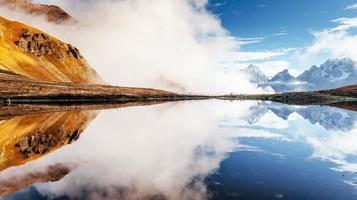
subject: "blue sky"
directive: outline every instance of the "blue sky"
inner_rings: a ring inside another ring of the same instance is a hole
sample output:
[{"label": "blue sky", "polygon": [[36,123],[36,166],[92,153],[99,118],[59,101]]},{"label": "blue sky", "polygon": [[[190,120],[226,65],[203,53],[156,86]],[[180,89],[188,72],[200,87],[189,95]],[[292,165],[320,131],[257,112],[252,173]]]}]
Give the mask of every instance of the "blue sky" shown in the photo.
[{"label": "blue sky", "polygon": [[342,17],[353,17],[357,15],[355,11],[345,9],[347,6],[357,2],[356,0],[270,0],[211,0],[208,7],[210,11],[214,13],[220,17],[223,26],[231,32],[235,36],[246,38],[265,38],[263,43],[246,46],[245,48],[250,50],[259,49],[290,48],[288,47],[301,47],[310,43],[313,38],[310,32],[334,26],[331,20]]},{"label": "blue sky", "polygon": [[[353,19],[351,28],[330,34],[347,34],[341,41],[353,39],[352,43],[356,41],[356,34],[357,0],[209,0],[208,10],[219,17],[224,28],[228,30],[231,34],[249,44],[239,46],[241,51],[255,52],[268,51],[283,51],[289,49],[289,53],[266,60],[258,59],[259,63],[253,60],[251,62],[256,64],[269,61],[285,61],[286,67],[291,68],[292,73],[296,74],[313,64],[319,65],[327,58],[354,57],[353,49],[345,47],[344,51],[350,50],[351,52],[328,52],[333,48],[338,48],[344,44],[338,44],[338,36],[334,42],[336,47],[330,46],[326,44],[321,44],[323,46],[329,46],[324,51],[323,47],[311,58],[301,57],[313,44],[317,48],[320,44],[316,44],[317,41],[321,40],[332,35],[321,36],[315,36],[326,30],[333,29],[346,22],[341,20],[337,23],[335,19],[343,18],[346,19]],[[270,72],[270,74],[275,73],[276,69]],[[293,51],[291,48],[298,49]]]}]

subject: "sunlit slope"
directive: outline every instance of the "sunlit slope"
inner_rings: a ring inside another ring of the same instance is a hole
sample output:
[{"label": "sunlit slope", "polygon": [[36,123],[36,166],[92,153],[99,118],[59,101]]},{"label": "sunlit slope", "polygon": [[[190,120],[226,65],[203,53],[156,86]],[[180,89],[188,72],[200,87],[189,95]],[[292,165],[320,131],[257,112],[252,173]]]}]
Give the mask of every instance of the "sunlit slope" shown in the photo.
[{"label": "sunlit slope", "polygon": [[65,43],[39,30],[18,22],[10,21],[4,18],[0,17],[0,69],[10,71],[24,76],[34,80],[63,82],[84,83],[97,83],[101,81],[97,74],[88,64],[76,47]]}]

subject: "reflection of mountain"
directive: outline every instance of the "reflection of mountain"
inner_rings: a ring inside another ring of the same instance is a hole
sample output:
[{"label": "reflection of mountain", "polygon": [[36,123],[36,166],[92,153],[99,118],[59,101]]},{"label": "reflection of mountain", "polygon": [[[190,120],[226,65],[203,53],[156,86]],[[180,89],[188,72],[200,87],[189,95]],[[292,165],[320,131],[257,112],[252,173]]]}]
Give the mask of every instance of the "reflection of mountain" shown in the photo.
[{"label": "reflection of mountain", "polygon": [[254,124],[258,122],[260,118],[264,116],[268,111],[269,109],[267,107],[263,106],[253,106],[249,108],[249,113],[251,113],[247,116],[245,118],[249,124]]},{"label": "reflection of mountain", "polygon": [[[0,106],[0,140],[0,152],[1,156],[0,163],[0,170],[2,173],[8,168],[23,165],[26,163],[36,160],[54,151],[59,149],[63,146],[74,142],[79,138],[83,131],[96,115],[98,109],[123,108],[123,107],[140,106],[156,104],[164,102],[150,101],[139,101],[116,104],[97,105],[95,104],[73,105],[18,105]],[[0,196],[6,194],[17,191],[31,184],[52,181],[58,181],[71,171],[73,167],[57,163],[40,170],[29,173],[24,172],[18,177],[12,176],[4,178],[0,176]]]},{"label": "reflection of mountain", "polygon": [[264,102],[250,108],[250,113],[245,119],[250,123],[254,123],[258,122],[260,118],[264,116],[269,110],[282,119],[287,120],[289,116],[293,113],[297,113],[298,114],[311,123],[314,124],[318,123],[327,130],[344,131],[352,130],[357,119],[357,113],[352,111],[344,110],[332,107],[322,106],[312,106],[296,107],[278,103],[264,103]]},{"label": "reflection of mountain", "polygon": [[[0,171],[4,170],[11,167],[22,165],[28,162],[38,159],[47,154],[58,149],[67,144],[71,144],[79,138],[82,132],[93,119],[96,115],[96,112],[86,111],[75,111],[71,112],[47,113],[15,117],[1,121],[0,128],[0,148],[1,150]],[[24,187],[30,184],[44,181],[57,180],[53,175],[62,176],[57,173],[37,175],[31,174],[24,178],[27,180],[21,182],[23,188]],[[21,183],[12,182],[8,180],[0,180],[0,195],[5,194],[9,192],[14,191],[14,187],[18,188]]]},{"label": "reflection of mountain", "polygon": [[40,157],[66,144],[69,144],[75,141],[79,137],[83,130],[96,115],[96,112],[86,111],[75,111],[69,112],[46,113],[15,117],[2,121],[0,125],[0,146],[2,158],[0,162],[0,171],[10,167],[20,165]]}]

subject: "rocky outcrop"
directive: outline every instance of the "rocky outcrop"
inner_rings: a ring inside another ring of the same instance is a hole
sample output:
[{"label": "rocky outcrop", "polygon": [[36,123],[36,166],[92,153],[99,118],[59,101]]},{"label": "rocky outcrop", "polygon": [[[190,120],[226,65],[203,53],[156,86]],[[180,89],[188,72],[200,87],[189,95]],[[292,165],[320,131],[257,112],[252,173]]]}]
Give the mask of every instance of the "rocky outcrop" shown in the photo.
[{"label": "rocky outcrop", "polygon": [[[83,59],[83,56],[82,56],[77,48],[70,44],[58,43],[50,38],[49,36],[43,33],[40,33],[32,32],[28,29],[23,29],[18,41],[15,41],[15,44],[24,52],[33,54],[38,57],[41,56],[52,56],[56,58],[57,59],[64,59],[66,54],[71,57],[75,59]],[[60,51],[57,49],[63,49],[62,51],[60,50]]]},{"label": "rocky outcrop", "polygon": [[[57,43],[53,42],[48,36],[42,33],[34,33],[27,29],[23,29],[18,41],[15,41],[15,43],[22,51],[34,54],[34,55],[39,56],[43,55],[54,56],[58,59],[62,59],[64,56],[60,53],[62,52],[56,52],[55,50],[56,46],[57,48],[59,47]],[[64,46],[60,47],[64,49]]]}]

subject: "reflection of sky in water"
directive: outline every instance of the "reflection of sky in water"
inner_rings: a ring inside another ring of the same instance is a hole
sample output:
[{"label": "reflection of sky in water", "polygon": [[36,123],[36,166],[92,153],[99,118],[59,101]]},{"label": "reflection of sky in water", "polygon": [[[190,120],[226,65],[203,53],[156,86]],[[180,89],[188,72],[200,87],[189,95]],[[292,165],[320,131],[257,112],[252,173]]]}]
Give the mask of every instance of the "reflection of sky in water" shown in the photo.
[{"label": "reflection of sky in water", "polygon": [[206,199],[212,197],[216,199],[341,199],[356,199],[357,145],[356,113],[335,108],[314,106],[306,107],[287,106],[279,104],[248,102],[228,102],[204,101],[166,104],[155,106],[131,108],[103,112],[99,116],[75,144],[65,147],[46,157],[23,166],[7,170],[0,174],[0,178],[12,177],[20,171],[31,172],[38,170],[52,162],[73,163],[79,166],[63,179],[55,183],[39,184],[4,199],[23,199],[25,193],[50,198],[65,196],[87,199],[159,199],[164,196],[170,199]]}]

